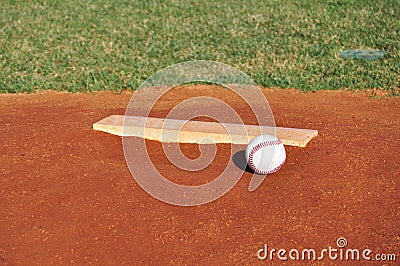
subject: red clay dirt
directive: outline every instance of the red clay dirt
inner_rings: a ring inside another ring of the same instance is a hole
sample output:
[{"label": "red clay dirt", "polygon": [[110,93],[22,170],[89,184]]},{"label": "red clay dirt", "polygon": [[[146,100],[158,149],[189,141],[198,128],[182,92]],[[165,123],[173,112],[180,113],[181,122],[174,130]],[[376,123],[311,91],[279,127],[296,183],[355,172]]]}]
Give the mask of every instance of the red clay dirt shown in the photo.
[{"label": "red clay dirt", "polygon": [[[208,204],[192,207],[182,207],[166,204],[150,196],[135,181],[126,165],[120,137],[92,130],[92,123],[113,114],[123,114],[133,92],[114,93],[110,92],[83,93],[41,92],[32,94],[0,95],[1,149],[0,178],[0,264],[21,265],[88,264],[116,265],[123,264],[157,265],[178,264],[245,265],[281,263],[275,252],[273,259],[259,260],[256,252],[267,244],[269,249],[298,249],[312,248],[318,251],[330,247],[337,248],[336,240],[340,237],[347,238],[347,248],[363,250],[369,248],[376,254],[396,254],[397,264],[400,260],[400,164],[399,160],[400,138],[400,99],[395,97],[369,97],[369,92],[323,91],[305,93],[294,90],[264,89],[264,93],[269,101],[278,126],[316,129],[320,133],[306,148],[286,147],[287,161],[280,171],[267,177],[259,188],[252,192],[247,191],[252,174],[245,171],[237,185],[224,196]],[[161,143],[148,141],[147,145],[154,163],[164,174],[169,174],[181,182],[197,184],[210,181],[222,170],[229,154],[229,144],[218,145],[217,157],[208,168],[187,177],[164,158]],[[167,96],[151,113],[155,116],[163,116],[177,103],[194,95],[199,88],[189,87]],[[253,118],[240,101],[224,96],[227,92],[210,88],[201,88],[213,96],[230,99],[244,120],[250,123]],[[196,144],[181,145],[185,155],[195,158],[200,151]],[[326,253],[325,260],[305,263],[329,264],[343,262],[338,259],[330,260]],[[365,264],[362,260],[354,263]]]}]

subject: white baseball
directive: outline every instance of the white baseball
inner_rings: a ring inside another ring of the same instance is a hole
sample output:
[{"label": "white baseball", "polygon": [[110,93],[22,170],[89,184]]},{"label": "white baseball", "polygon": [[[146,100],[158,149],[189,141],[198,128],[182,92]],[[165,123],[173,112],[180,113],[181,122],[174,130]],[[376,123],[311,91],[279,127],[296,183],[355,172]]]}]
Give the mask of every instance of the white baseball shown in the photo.
[{"label": "white baseball", "polygon": [[253,139],[248,145],[245,152],[246,161],[251,169],[260,174],[271,174],[277,172],[281,168],[284,163],[286,159],[286,154],[285,149],[281,141],[277,137],[270,135],[260,135]]}]

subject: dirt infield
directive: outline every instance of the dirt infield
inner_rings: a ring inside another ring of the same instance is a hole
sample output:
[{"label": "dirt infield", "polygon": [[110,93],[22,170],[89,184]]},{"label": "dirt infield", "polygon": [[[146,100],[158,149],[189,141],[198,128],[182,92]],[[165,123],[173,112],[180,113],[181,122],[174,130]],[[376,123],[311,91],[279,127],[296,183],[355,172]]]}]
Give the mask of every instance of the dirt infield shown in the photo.
[{"label": "dirt infield", "polygon": [[[267,244],[270,249],[297,249],[314,248],[317,252],[329,247],[337,248],[336,240],[342,236],[348,241],[347,249],[372,249],[371,259],[375,254],[397,254],[397,264],[400,260],[400,163],[399,158],[400,140],[400,99],[383,97],[371,98],[368,92],[323,91],[305,93],[294,90],[265,89],[264,92],[270,104],[278,126],[316,129],[320,133],[306,148],[286,147],[287,162],[278,173],[268,176],[254,192],[247,191],[252,174],[245,172],[236,186],[223,197],[209,204],[193,207],[177,207],[158,201],[142,190],[132,177],[125,162],[120,137],[91,130],[92,123],[112,114],[124,114],[132,92],[115,93],[107,92],[76,94],[56,92],[43,92],[19,95],[0,95],[1,149],[0,173],[0,263],[14,265],[19,263],[48,265],[64,263],[115,265],[124,264],[191,264],[206,265],[271,263],[270,258],[260,262],[256,252]],[[156,163],[164,173],[172,173],[175,179],[187,183],[199,184],[211,179],[226,163],[229,145],[218,145],[217,157],[211,166],[186,178],[183,172],[176,171],[162,155],[161,143],[149,141],[148,146]],[[153,115],[163,116],[171,106],[196,93],[196,87],[166,97],[153,111]],[[181,145],[185,155],[197,157],[198,145]],[[251,122],[252,117],[237,103],[241,116]],[[224,98],[223,93],[209,88],[208,93]],[[327,257],[319,263],[329,264],[335,262]],[[281,264],[275,252],[272,262]]]}]

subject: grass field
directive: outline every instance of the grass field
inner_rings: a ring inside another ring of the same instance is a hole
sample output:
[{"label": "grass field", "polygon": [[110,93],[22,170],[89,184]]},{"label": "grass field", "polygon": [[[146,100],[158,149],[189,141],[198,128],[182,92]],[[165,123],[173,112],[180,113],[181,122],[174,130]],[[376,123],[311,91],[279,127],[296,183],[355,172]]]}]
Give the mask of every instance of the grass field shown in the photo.
[{"label": "grass field", "polygon": [[[160,69],[183,61],[201,59],[218,61],[232,65],[248,74],[257,84],[269,87],[296,88],[303,90],[334,89],[358,89],[381,88],[391,92],[400,86],[400,2],[396,0],[322,0],[294,0],[244,1],[240,4],[235,1],[174,1],[91,0],[85,1],[72,0],[68,1],[55,0],[47,1],[9,1],[0,1],[0,92],[28,92],[40,89],[50,89],[76,91],[135,89],[148,77]],[[341,59],[338,54],[343,50],[359,48],[379,49],[389,52],[384,59],[375,61]]]}]

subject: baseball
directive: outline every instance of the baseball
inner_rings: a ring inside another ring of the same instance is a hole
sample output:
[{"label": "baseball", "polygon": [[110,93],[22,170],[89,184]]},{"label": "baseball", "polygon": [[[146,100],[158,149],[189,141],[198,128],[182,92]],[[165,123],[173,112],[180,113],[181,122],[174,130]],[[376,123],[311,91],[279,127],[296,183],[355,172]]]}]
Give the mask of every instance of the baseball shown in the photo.
[{"label": "baseball", "polygon": [[246,161],[251,169],[260,174],[271,174],[277,172],[281,168],[284,163],[286,158],[286,154],[285,149],[281,141],[277,137],[270,135],[260,135],[253,139],[248,145],[245,152]]}]

